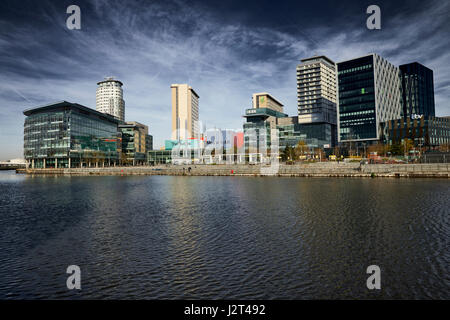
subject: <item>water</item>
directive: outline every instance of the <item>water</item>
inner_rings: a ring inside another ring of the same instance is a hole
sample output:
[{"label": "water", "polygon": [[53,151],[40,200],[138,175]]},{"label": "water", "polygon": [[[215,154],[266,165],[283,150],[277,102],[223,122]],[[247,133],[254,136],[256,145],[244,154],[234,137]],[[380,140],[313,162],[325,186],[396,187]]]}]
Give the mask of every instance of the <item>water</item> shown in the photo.
[{"label": "water", "polygon": [[[382,179],[320,178],[140,176],[130,177],[29,177],[8,172],[0,172],[0,298],[27,299],[83,299],[87,298],[104,299],[341,299],[450,299],[449,254],[449,233],[450,181],[443,179]],[[81,291],[66,289],[66,267],[73,264],[81,266]],[[373,263],[381,267],[381,290],[368,291],[366,268]]]}]

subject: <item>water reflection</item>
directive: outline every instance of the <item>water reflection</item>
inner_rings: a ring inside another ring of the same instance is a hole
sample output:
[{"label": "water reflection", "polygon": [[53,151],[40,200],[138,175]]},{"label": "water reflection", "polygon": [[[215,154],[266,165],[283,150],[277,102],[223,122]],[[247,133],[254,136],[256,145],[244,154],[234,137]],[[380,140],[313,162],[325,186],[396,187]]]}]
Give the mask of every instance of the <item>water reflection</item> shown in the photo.
[{"label": "water reflection", "polygon": [[[160,299],[191,298],[282,299],[334,298],[450,298],[446,273],[449,260],[448,244],[449,224],[447,210],[449,203],[449,180],[326,179],[243,177],[170,177],[166,176],[110,177],[28,177],[0,172],[0,298],[143,298]],[[67,291],[65,269],[70,263],[81,266],[83,275],[82,292]],[[382,290],[374,292],[366,289],[366,267],[375,263],[382,268]]]}]

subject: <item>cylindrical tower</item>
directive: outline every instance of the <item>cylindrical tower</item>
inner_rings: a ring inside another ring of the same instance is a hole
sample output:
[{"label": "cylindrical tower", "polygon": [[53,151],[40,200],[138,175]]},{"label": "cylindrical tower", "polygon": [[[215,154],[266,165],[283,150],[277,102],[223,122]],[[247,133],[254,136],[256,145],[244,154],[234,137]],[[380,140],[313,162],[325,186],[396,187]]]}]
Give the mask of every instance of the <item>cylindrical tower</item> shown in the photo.
[{"label": "cylindrical tower", "polygon": [[100,112],[109,114],[113,116],[121,121],[125,121],[125,103],[123,97],[122,82],[116,80],[112,77],[108,77],[104,80],[97,83],[98,87],[96,93],[96,110]]}]

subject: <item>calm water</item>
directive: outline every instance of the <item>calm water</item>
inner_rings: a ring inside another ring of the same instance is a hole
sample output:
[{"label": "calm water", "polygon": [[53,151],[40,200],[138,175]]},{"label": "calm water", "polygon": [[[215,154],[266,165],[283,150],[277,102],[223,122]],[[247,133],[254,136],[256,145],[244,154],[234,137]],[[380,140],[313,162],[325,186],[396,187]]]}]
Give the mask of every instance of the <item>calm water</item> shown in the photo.
[{"label": "calm water", "polygon": [[[450,229],[449,213],[450,201],[450,181],[434,179],[371,179],[243,177],[181,177],[159,176],[119,177],[28,177],[0,171],[0,298],[67,298],[224,299],[304,299],[391,298],[450,299],[449,253]],[[82,291],[69,291],[66,287],[66,267],[73,264],[80,266],[82,274]],[[366,268],[373,263],[381,267],[381,291],[369,291],[366,286]]]}]

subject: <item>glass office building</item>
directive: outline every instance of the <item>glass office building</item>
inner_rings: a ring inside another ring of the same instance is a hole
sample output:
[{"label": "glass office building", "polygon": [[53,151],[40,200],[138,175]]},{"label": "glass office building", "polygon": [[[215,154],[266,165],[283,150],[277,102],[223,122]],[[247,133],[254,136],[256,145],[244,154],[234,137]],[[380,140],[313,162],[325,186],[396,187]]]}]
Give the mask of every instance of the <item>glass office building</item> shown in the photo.
[{"label": "glass office building", "polygon": [[270,108],[252,108],[250,109],[246,109],[246,113],[244,117],[246,118],[247,122],[243,124],[245,153],[247,158],[251,155],[254,155],[259,162],[261,159],[261,154],[265,154],[278,153],[278,150],[272,152],[271,148],[272,144],[271,138],[272,130],[276,129],[277,120],[281,118],[288,118],[287,114],[281,112]]},{"label": "glass office building", "polygon": [[414,119],[406,118],[387,121],[382,124],[383,130],[383,143],[390,145],[403,143],[405,139],[411,140],[415,146],[424,147],[430,149],[443,145],[450,145],[450,117],[426,117],[424,116],[418,119]]},{"label": "glass office building", "polygon": [[146,163],[147,151],[152,149],[152,139],[148,132],[148,128],[147,126],[135,121],[130,122],[126,122],[119,124],[118,129],[120,133],[122,141],[121,156],[120,163],[124,165],[142,165]]},{"label": "glass office building", "polygon": [[400,98],[400,80],[398,68],[388,62],[376,54],[371,54],[366,56],[339,63],[337,64],[338,74],[338,136],[339,142],[364,141],[375,141],[380,139],[381,132],[380,123],[388,120],[400,118],[402,113]]},{"label": "glass office building", "polygon": [[427,117],[431,116],[435,117],[434,85],[433,78],[433,71],[430,69],[416,62],[412,63],[399,66],[401,79],[403,116],[406,118],[413,118],[423,116]]},{"label": "glass office building", "polygon": [[314,123],[304,124],[293,123],[295,124],[283,125],[277,125],[277,129],[279,130],[280,147],[284,149],[286,146],[295,147],[299,141],[304,141],[310,149],[319,148],[324,148],[324,149],[333,147],[333,142],[335,139],[335,127],[333,124],[325,123],[318,124]]},{"label": "glass office building", "polygon": [[26,117],[24,125],[24,156],[29,166],[33,168],[60,168],[106,166],[118,164],[120,149],[120,143],[117,130],[118,122],[115,118],[78,104],[64,101],[23,111]]},{"label": "glass office building", "polygon": [[[280,150],[283,150],[286,146],[295,147],[299,141],[304,141],[310,149],[321,148],[327,149],[334,147],[333,143],[336,139],[335,125],[328,123],[298,123],[298,116],[289,117],[285,114],[280,113],[275,116],[270,117],[266,110],[256,109],[258,111],[254,113],[253,109],[248,109],[246,114],[247,122],[243,124],[244,134],[245,150],[246,154],[258,154],[265,150],[271,150],[271,136],[272,130],[278,130],[278,134],[279,140],[278,145]],[[265,137],[260,136],[265,133]],[[249,133],[252,129],[252,134]]]},{"label": "glass office building", "polygon": [[147,153],[147,163],[150,165],[168,164],[172,162],[172,151],[170,150],[149,150]]},{"label": "glass office building", "polygon": [[376,130],[375,90],[374,81],[374,69],[372,56],[365,57],[338,64],[339,102],[339,117],[340,127],[339,132],[341,141],[357,139],[372,139],[377,137]]}]

